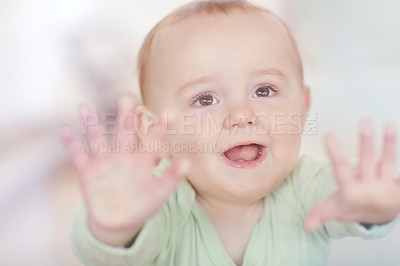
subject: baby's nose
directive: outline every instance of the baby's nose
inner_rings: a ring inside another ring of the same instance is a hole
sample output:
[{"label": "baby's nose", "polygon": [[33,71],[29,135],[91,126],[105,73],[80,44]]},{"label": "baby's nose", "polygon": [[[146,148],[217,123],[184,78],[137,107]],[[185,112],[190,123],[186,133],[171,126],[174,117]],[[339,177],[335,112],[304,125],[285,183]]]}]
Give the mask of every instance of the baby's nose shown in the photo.
[{"label": "baby's nose", "polygon": [[248,126],[254,126],[256,121],[256,117],[254,112],[251,107],[247,104],[243,104],[239,105],[235,105],[231,107],[229,112],[227,114],[224,121],[224,127],[227,129],[237,126],[237,127],[242,128]]}]

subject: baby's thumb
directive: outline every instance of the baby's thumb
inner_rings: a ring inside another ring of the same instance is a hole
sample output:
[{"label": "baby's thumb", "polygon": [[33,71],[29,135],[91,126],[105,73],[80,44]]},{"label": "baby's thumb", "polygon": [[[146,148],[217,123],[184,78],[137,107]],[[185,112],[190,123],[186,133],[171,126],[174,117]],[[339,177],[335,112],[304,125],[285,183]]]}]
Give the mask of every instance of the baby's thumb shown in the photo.
[{"label": "baby's thumb", "polygon": [[165,190],[167,193],[171,193],[176,187],[185,177],[185,175],[189,168],[190,164],[188,159],[184,157],[180,157],[176,159],[175,159],[173,163],[171,165],[164,173],[161,179],[160,180],[162,186]]},{"label": "baby's thumb", "polygon": [[315,230],[319,227],[325,222],[334,219],[335,216],[332,208],[329,208],[329,200],[327,201],[317,205],[310,210],[304,222],[303,227],[305,231],[310,232]]}]

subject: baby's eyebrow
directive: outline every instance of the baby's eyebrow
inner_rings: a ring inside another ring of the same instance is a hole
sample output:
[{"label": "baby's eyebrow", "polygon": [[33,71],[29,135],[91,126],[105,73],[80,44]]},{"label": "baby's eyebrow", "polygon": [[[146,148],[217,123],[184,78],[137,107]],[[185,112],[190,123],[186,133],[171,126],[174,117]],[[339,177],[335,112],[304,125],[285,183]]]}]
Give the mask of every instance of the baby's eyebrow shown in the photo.
[{"label": "baby's eyebrow", "polygon": [[288,77],[279,70],[275,68],[258,68],[260,69],[255,69],[252,71],[251,72],[252,75],[273,75],[285,78],[287,78]]},{"label": "baby's eyebrow", "polygon": [[[210,76],[204,76],[194,80],[186,83],[178,89],[177,93],[178,95],[183,93],[187,88],[192,86],[195,85],[209,83],[216,77],[213,75]],[[250,74],[255,76],[264,75],[273,75],[281,77],[286,78],[286,75],[284,74],[279,70],[275,68],[258,68],[260,69],[255,69],[250,72]]]},{"label": "baby's eyebrow", "polygon": [[183,93],[185,89],[194,85],[203,84],[211,82],[212,79],[216,77],[214,76],[205,76],[201,77],[192,81],[190,81],[186,83],[178,89],[177,94],[181,94]]}]

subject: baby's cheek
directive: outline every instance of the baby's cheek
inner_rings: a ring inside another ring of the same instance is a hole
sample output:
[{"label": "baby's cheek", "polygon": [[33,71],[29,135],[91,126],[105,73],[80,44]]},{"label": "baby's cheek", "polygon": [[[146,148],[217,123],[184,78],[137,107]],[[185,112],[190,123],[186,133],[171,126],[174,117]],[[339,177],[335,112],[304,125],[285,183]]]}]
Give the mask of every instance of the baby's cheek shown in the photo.
[{"label": "baby's cheek", "polygon": [[271,150],[273,157],[287,164],[288,168],[292,167],[292,165],[297,159],[300,148],[302,132],[302,125],[301,123],[302,119],[300,113],[290,112],[279,114],[269,120],[269,130],[268,135],[271,141]]},{"label": "baby's cheek", "polygon": [[176,134],[169,137],[167,141],[170,148],[172,154],[179,155],[183,155],[189,158],[197,157],[196,154],[201,154],[213,152],[214,148],[218,150],[218,145],[215,145],[215,141],[204,136],[197,134]]},{"label": "baby's cheek", "polygon": [[[301,145],[301,135],[294,131],[297,130],[297,126],[288,126],[286,132],[282,134],[276,134],[275,136],[271,137],[272,141],[272,147],[274,155],[274,158],[278,158],[288,169],[292,168],[296,162],[298,157]],[[291,133],[292,130],[294,133]]]},{"label": "baby's cheek", "polygon": [[294,135],[301,136],[302,132],[302,122],[304,118],[303,117],[300,113],[292,113],[287,116],[287,125],[286,132],[291,135]]},{"label": "baby's cheek", "polygon": [[302,131],[302,117],[301,113],[297,112],[289,111],[281,111],[283,112],[278,112],[271,115],[268,122],[268,128],[271,133],[271,134],[282,135],[300,135]]}]

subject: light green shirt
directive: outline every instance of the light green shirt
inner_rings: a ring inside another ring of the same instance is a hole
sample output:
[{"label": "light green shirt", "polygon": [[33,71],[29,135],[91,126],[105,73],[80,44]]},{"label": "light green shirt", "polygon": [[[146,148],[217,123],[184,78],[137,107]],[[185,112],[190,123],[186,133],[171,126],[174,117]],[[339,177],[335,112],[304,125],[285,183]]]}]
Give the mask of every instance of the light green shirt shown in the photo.
[{"label": "light green shirt", "polygon": [[[309,156],[302,156],[291,173],[275,191],[265,197],[265,207],[263,215],[253,231],[246,250],[244,259],[243,266],[257,265],[270,266],[321,266],[326,264],[329,253],[330,239],[348,236],[358,236],[364,238],[376,238],[386,234],[395,226],[395,221],[382,226],[373,226],[368,229],[357,223],[344,223],[335,221],[329,222],[314,232],[308,233],[303,230],[302,225],[308,210],[316,204],[324,200],[335,191],[336,186],[332,173],[330,164],[325,160]],[[224,248],[211,221],[202,207],[195,199],[195,192],[188,182],[184,181],[178,187],[161,210],[146,223],[130,248],[120,248],[108,246],[95,239],[88,229],[85,210],[82,202],[76,209],[70,241],[72,251],[79,260],[86,265],[138,265],[209,266],[213,265],[222,266],[234,266],[235,264]]]}]

